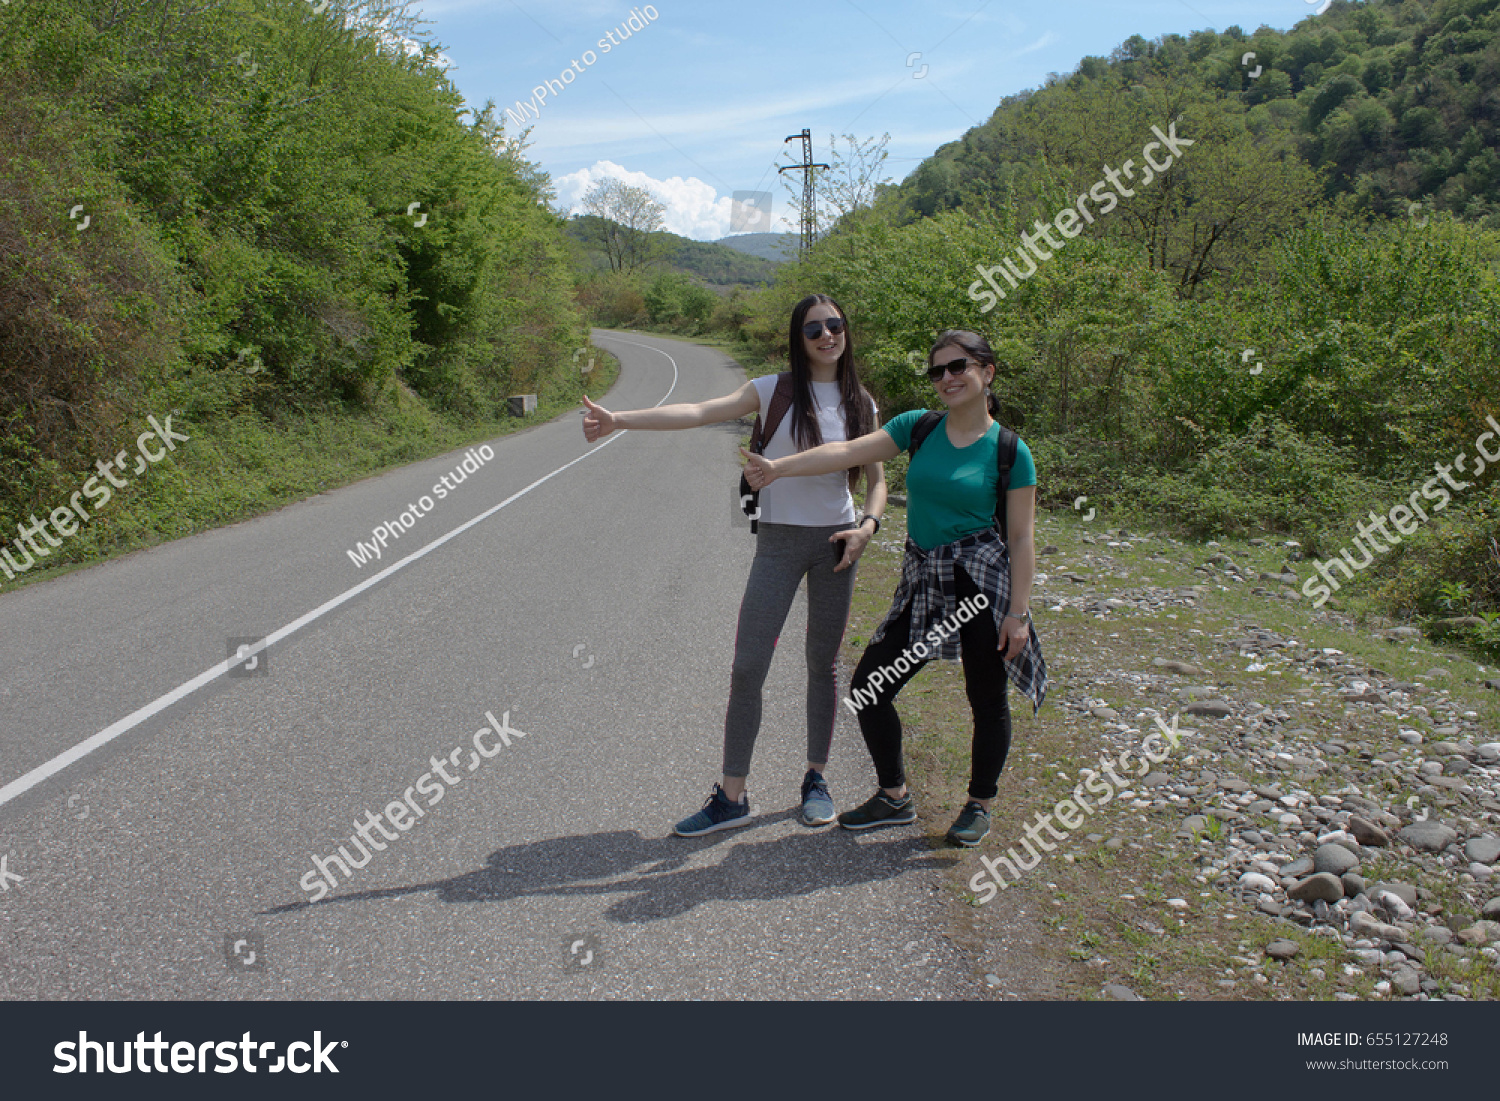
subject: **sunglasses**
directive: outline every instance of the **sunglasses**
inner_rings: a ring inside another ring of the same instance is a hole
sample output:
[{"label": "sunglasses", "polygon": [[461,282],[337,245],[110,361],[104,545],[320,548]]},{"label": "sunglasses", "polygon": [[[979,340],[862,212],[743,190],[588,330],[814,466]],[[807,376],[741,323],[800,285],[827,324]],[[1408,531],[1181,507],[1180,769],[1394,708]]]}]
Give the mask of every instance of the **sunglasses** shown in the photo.
[{"label": "sunglasses", "polygon": [[977,365],[977,361],[967,358],[959,358],[942,364],[929,366],[926,373],[932,382],[940,382],[946,373],[950,372],[956,377],[962,375],[972,363]]},{"label": "sunglasses", "polygon": [[836,336],[844,332],[847,327],[847,322],[841,317],[834,317],[821,321],[814,321],[803,325],[802,330],[805,337],[810,340],[816,340],[823,334],[825,327],[830,334]]}]

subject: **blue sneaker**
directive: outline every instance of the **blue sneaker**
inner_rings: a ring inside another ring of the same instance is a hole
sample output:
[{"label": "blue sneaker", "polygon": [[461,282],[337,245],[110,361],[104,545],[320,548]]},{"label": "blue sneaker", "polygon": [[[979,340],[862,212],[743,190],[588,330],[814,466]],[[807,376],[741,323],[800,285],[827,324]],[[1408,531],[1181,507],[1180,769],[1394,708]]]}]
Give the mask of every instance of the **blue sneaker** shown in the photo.
[{"label": "blue sneaker", "polygon": [[815,770],[809,770],[804,777],[801,788],[802,802],[801,816],[804,824],[810,826],[822,826],[830,824],[835,820],[836,814],[835,807],[823,776]]},{"label": "blue sneaker", "polygon": [[694,837],[722,830],[748,825],[753,815],[747,794],[742,797],[739,803],[730,802],[720,785],[716,783],[712,793],[701,810],[678,823],[674,828],[674,834],[684,837]]}]

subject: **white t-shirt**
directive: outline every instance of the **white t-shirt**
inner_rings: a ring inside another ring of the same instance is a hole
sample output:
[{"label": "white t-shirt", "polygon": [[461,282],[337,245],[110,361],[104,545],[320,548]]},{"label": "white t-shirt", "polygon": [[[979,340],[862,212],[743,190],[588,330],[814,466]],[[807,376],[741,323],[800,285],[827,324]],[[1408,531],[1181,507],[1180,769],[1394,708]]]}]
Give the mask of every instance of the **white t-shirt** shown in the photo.
[{"label": "white t-shirt", "polygon": [[[822,475],[779,478],[760,492],[760,519],[765,522],[814,527],[839,525],[852,526],[856,515],[845,470]],[[811,386],[823,443],[843,442],[847,439],[840,385],[836,382],[812,382]],[[799,452],[792,434],[793,410],[788,408],[775,433],[764,447],[765,457],[774,460]],[[752,380],[760,401],[760,414],[764,422],[778,378],[773,374]],[[878,412],[872,400],[873,426],[879,426]]]}]

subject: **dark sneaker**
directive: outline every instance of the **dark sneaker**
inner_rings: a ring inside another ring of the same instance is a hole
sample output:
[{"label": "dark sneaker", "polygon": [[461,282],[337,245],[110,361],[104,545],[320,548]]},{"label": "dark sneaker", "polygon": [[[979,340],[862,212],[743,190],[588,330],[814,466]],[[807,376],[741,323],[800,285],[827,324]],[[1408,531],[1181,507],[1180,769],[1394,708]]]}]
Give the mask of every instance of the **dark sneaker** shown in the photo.
[{"label": "dark sneaker", "polygon": [[674,828],[674,834],[684,837],[694,837],[721,830],[748,825],[754,815],[746,793],[738,804],[728,800],[721,786],[716,783],[712,793],[701,810],[678,823]]},{"label": "dark sneaker", "polygon": [[862,806],[837,816],[841,826],[854,830],[910,824],[916,821],[914,801],[909,793],[900,800],[892,800],[880,790]]},{"label": "dark sneaker", "polygon": [[803,823],[809,826],[824,826],[832,823],[836,816],[835,807],[822,774],[814,770],[809,770],[804,777],[801,788],[802,802],[801,816]]},{"label": "dark sneaker", "polygon": [[966,847],[976,846],[990,831],[990,814],[977,802],[971,800],[966,804],[952,827],[947,831],[946,838],[950,843]]}]

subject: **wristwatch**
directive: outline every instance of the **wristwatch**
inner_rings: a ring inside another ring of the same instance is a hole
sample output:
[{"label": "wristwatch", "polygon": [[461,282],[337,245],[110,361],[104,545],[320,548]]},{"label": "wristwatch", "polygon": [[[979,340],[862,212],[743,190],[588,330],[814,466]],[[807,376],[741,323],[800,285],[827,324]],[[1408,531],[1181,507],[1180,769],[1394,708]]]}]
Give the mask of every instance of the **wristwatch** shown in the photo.
[{"label": "wristwatch", "polygon": [[878,535],[881,527],[881,522],[879,518],[869,514],[863,514],[856,523],[856,527],[861,526],[866,520],[870,520],[874,522],[876,526],[873,535]]},{"label": "wristwatch", "polygon": [[1014,618],[1021,622],[1026,623],[1032,622],[1031,612],[1027,611],[1020,614],[1008,613],[1006,618]]}]

